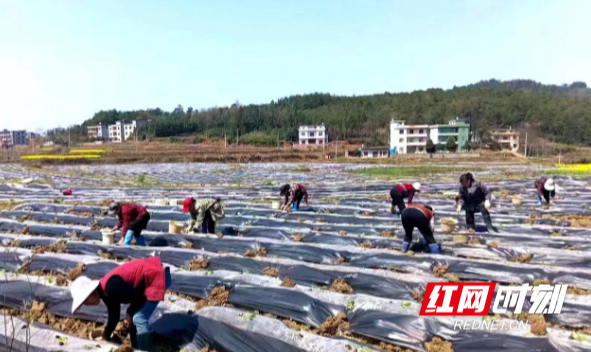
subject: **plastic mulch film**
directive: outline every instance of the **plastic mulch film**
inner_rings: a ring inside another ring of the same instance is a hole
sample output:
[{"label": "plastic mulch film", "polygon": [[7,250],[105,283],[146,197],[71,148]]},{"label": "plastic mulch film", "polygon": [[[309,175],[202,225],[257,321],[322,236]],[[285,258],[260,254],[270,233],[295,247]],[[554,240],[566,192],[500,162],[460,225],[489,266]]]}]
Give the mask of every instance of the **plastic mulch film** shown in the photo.
[{"label": "plastic mulch film", "polygon": [[29,324],[25,321],[16,317],[5,317],[0,320],[0,350],[12,352],[50,352],[48,351],[71,352],[85,351],[92,352],[109,352],[117,348],[117,345],[106,342],[96,342],[61,333],[46,325],[37,323]]},{"label": "plastic mulch film", "polygon": [[[470,352],[475,351],[502,352],[536,352],[540,351],[554,352],[565,351],[555,346],[552,338],[544,337],[529,337],[488,332],[479,330],[454,330],[453,326],[445,324],[441,321],[429,319],[430,318],[371,311],[357,310],[349,315],[350,331],[366,336],[370,336],[379,340],[420,351],[425,351],[424,344],[435,337],[439,337],[452,342],[453,350],[457,352]],[[575,340],[570,344],[561,339],[561,344],[569,346],[569,351],[580,350],[581,345]]]},{"label": "plastic mulch film", "polygon": [[[304,331],[296,332],[290,329],[283,323],[278,320],[259,315],[252,316],[253,319],[240,317],[241,312],[235,309],[216,307],[207,307],[202,309],[198,312],[200,320],[206,318],[237,328],[246,333],[254,332],[263,336],[270,336],[280,340],[304,351],[311,352],[353,352],[357,351],[370,352],[376,352],[377,350],[368,346],[352,341],[335,337],[328,338],[324,337]],[[237,352],[242,350],[238,349]]]},{"label": "plastic mulch film", "polygon": [[344,312],[344,307],[330,304],[320,301],[309,296],[302,292],[285,289],[273,289],[266,287],[258,287],[252,286],[236,285],[230,291],[228,301],[239,306],[246,307],[287,318],[317,327],[324,323],[328,317],[335,316],[340,312]]}]

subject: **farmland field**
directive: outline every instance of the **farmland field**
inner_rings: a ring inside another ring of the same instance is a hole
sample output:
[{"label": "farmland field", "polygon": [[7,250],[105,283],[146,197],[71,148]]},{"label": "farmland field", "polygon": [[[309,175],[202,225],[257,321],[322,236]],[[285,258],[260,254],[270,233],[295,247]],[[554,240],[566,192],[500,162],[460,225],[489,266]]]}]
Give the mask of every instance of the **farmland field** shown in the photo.
[{"label": "farmland field", "polygon": [[[591,226],[591,189],[584,175],[574,178],[562,172],[555,179],[560,188],[551,208],[538,207],[533,184],[536,177],[548,171],[525,165],[461,165],[401,171],[367,169],[361,164],[141,164],[131,165],[58,166],[29,169],[16,165],[0,165],[0,193],[1,289],[0,351],[111,351],[119,345],[89,340],[89,334],[107,320],[106,307],[84,307],[72,317],[68,284],[81,273],[96,280],[122,262],[157,255],[172,269],[172,286],[150,321],[161,351],[243,352],[324,351],[338,352],[399,351],[587,351],[591,349]],[[418,315],[427,282],[459,282],[495,282],[507,285],[536,284],[569,284],[561,314],[533,316],[492,315],[484,318],[497,320],[528,319],[528,330],[488,332],[454,330],[454,317],[423,317]],[[441,256],[423,252],[425,245],[418,231],[410,253],[399,252],[404,234],[399,218],[389,213],[389,191],[393,182],[421,180],[423,192],[415,201],[433,206],[438,220],[448,216],[459,220],[458,232],[465,232],[465,220],[455,213],[454,201],[460,172],[472,171],[477,179],[483,179],[495,195],[491,215],[500,233],[488,234],[480,215],[476,215],[477,230],[465,245],[454,243],[453,236],[442,233],[436,224],[436,238],[445,251]],[[137,202],[147,206],[152,216],[144,235],[150,247],[103,245],[100,229],[114,226],[117,220],[102,214],[111,200]],[[188,221],[178,203],[188,196],[199,198],[219,196],[225,205],[226,218],[218,225],[216,235],[168,233],[169,221]],[[282,183],[300,182],[308,188],[311,204],[292,214],[271,210]],[[521,194],[523,205],[514,207],[511,199]],[[61,195],[67,187],[73,190],[72,196]]]}]

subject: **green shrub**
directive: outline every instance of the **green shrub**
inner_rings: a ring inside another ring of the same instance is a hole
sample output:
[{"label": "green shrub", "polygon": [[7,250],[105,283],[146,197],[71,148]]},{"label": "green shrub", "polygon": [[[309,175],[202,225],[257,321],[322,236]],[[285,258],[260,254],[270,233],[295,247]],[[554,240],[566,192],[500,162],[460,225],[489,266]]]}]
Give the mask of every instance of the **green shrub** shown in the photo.
[{"label": "green shrub", "polygon": [[277,139],[273,136],[270,135],[263,132],[250,132],[240,137],[239,142],[242,143],[257,146],[272,146],[277,143]]}]

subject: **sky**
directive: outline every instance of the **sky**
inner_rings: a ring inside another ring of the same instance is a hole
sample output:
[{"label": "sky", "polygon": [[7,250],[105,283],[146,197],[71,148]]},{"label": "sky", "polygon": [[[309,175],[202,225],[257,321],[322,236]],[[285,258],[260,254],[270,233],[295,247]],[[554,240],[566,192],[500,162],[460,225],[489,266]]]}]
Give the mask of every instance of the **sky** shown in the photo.
[{"label": "sky", "polygon": [[238,101],[243,104],[266,103],[285,96],[318,92],[340,95],[359,95],[441,88],[447,89],[488,79],[532,79],[550,85],[584,81],[591,85],[591,27],[588,22],[591,6],[589,0],[430,0],[397,1],[375,0],[308,0],[288,1],[266,0],[230,0],[216,1],[194,0],[100,0],[0,0],[0,128],[37,130],[79,124],[101,109],[133,110],[158,107],[172,111],[178,104],[196,109],[228,105]]}]

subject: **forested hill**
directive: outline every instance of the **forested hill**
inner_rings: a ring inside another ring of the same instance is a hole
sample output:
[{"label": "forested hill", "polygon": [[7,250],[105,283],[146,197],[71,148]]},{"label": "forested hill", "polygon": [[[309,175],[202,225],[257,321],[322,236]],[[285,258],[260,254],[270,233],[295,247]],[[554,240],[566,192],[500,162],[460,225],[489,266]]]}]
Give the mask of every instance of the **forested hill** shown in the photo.
[{"label": "forested hill", "polygon": [[377,135],[387,137],[389,121],[394,118],[404,120],[411,124],[427,123],[431,124],[444,123],[458,116],[471,122],[474,131],[479,134],[491,127],[505,127],[538,126],[544,135],[558,142],[591,144],[591,90],[582,82],[576,82],[569,85],[545,85],[528,80],[498,81],[491,80],[447,90],[431,89],[409,93],[388,93],[349,97],[318,93],[292,96],[260,105],[242,105],[238,103],[231,106],[206,109],[198,111],[180,106],[170,112],[159,109],[132,111],[100,111],[91,119],[84,122],[83,126],[101,123],[112,123],[121,119],[128,121],[134,119],[154,121],[142,134],[155,134],[160,137],[202,133],[211,136],[236,135],[237,129],[241,135],[256,131],[264,132],[276,139],[293,140],[297,139],[297,127],[302,124],[326,124],[331,139],[349,140],[373,138]]}]

